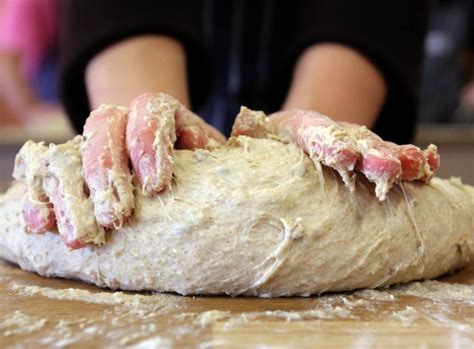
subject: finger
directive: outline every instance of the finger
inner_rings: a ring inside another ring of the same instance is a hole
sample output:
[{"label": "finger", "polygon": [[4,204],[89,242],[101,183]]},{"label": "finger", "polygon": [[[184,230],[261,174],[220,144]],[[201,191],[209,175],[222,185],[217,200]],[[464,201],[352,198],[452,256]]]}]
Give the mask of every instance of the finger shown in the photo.
[{"label": "finger", "polygon": [[340,174],[346,185],[351,189],[355,188],[352,178],[349,173],[354,170],[356,164],[360,156],[352,138],[347,134],[346,130],[329,118],[319,113],[297,110],[291,110],[275,113],[266,119],[266,124],[267,130],[285,141],[294,142],[302,149],[314,160],[319,161],[325,165],[334,169]]},{"label": "finger", "polygon": [[[406,181],[421,180],[428,182],[434,175],[439,166],[439,157],[436,146],[431,144],[427,149],[423,150],[411,144],[405,145],[398,145],[390,142],[384,141],[374,133],[361,126],[352,124],[344,123],[347,127],[352,127],[360,132],[358,138],[363,142],[369,141],[370,147],[387,160],[389,159],[393,164],[391,172],[389,176],[393,180],[400,179]],[[393,159],[394,157],[398,158],[401,168],[401,175],[396,174],[398,173],[396,162]],[[366,148],[367,144],[360,146]]]},{"label": "finger", "polygon": [[31,232],[39,234],[52,230],[56,224],[56,220],[54,212],[53,206],[46,197],[40,201],[33,201],[26,195],[23,206],[23,216],[26,224]]},{"label": "finger", "polygon": [[427,162],[427,159],[423,151],[419,148],[413,145],[399,145],[393,144],[393,151],[397,156],[401,163],[402,168],[402,172],[401,179],[407,181],[411,181],[421,179],[432,175],[432,172]]},{"label": "finger", "polygon": [[270,135],[275,136],[283,141],[295,143],[315,161],[319,161],[328,166],[338,171],[347,186],[352,190],[354,186],[353,180],[349,174],[354,168],[359,156],[352,141],[337,124],[327,117],[314,112],[308,112],[297,110],[284,111],[272,114],[267,119],[264,113],[255,111],[242,107],[240,112],[235,121],[232,132],[232,136],[244,135],[261,138]]},{"label": "finger", "polygon": [[366,151],[362,154],[361,159],[357,166],[358,170],[364,174],[367,179],[375,184],[375,189],[376,197],[380,200],[385,200],[387,194],[397,180],[400,179],[402,171],[400,160],[388,150],[380,146],[380,147],[374,146],[376,147]]},{"label": "finger", "polygon": [[182,105],[180,105],[176,114],[176,132],[178,140],[176,144],[177,148],[187,149],[206,148],[221,145],[225,143],[226,139],[218,130],[205,122],[200,118]]},{"label": "finger", "polygon": [[94,210],[92,202],[88,199],[84,191],[84,183],[81,170],[82,166],[82,161],[78,143],[80,138],[76,139],[67,143],[59,145],[51,145],[47,155],[47,167],[44,179],[44,187],[54,207],[59,232],[65,244],[72,249],[83,247],[87,243],[91,243],[100,244],[105,242],[104,231],[97,223],[94,214]]},{"label": "finger", "polygon": [[102,105],[91,113],[84,127],[84,138],[81,148],[83,161],[84,177],[90,192],[94,207],[95,215],[98,223],[107,228],[120,227],[131,214],[134,207],[134,201],[132,179],[128,165],[128,159],[125,141],[128,108],[107,105]]},{"label": "finger", "polygon": [[25,196],[23,204],[23,216],[26,224],[30,231],[34,233],[43,233],[54,228],[56,222],[53,207],[48,198],[43,188],[44,158],[49,149],[42,143],[36,143],[28,140],[20,150],[16,158],[13,176],[19,181],[24,183],[26,187]]},{"label": "finger", "polygon": [[427,182],[432,178],[439,167],[439,157],[436,146],[432,144],[425,150],[421,150],[420,148],[410,144],[406,145],[399,145],[389,142],[384,142],[392,151],[393,154],[400,160],[402,171],[401,180],[408,181],[421,180]]},{"label": "finger", "polygon": [[403,170],[402,179],[407,181],[420,180],[425,182],[429,182],[439,168],[440,160],[436,145],[430,144],[427,149],[423,150],[413,145],[407,145],[397,146],[397,153],[402,165]]},{"label": "finger", "polygon": [[427,176],[424,180],[429,181],[434,174],[435,174],[438,169],[440,165],[440,156],[439,156],[437,147],[433,144],[430,144],[423,152],[425,156],[427,162],[429,166],[432,173],[431,176]]},{"label": "finger", "polygon": [[187,149],[191,150],[198,149],[203,149],[207,147],[209,143],[209,139],[203,130],[198,127],[194,126],[186,126],[180,130],[176,143],[176,148],[181,149]]},{"label": "finger", "polygon": [[396,181],[400,179],[402,175],[402,166],[401,162],[390,143],[384,141],[377,135],[363,126],[350,123],[341,122],[340,125],[346,128],[348,132],[354,140],[358,151],[361,155],[360,159],[357,164],[357,169],[364,174],[367,179],[375,184],[376,195],[379,200],[384,200],[388,191],[389,191]]},{"label": "finger", "polygon": [[159,192],[170,183],[172,175],[173,166],[173,147],[176,140],[175,127],[175,114],[179,104],[177,100],[170,96],[162,93],[156,94],[146,93],[137,97],[132,101],[129,112],[129,118],[126,130],[126,143],[131,162],[144,191],[148,193]]}]

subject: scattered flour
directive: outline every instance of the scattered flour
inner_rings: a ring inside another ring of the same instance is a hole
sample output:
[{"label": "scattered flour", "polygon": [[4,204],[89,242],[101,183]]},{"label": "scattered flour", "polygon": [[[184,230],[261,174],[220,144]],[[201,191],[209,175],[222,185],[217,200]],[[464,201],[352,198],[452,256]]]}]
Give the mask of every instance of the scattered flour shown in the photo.
[{"label": "scattered flour", "polygon": [[21,285],[13,282],[10,285],[10,289],[16,292],[20,295],[27,296],[39,295],[52,299],[69,300],[102,305],[120,306],[119,310],[132,314],[138,315],[142,318],[147,317],[153,317],[157,315],[161,312],[166,312],[176,307],[181,297],[163,294],[158,297],[152,295],[132,294],[128,294],[121,292],[93,292],[86,290],[70,288],[62,289],[56,289],[44,287]]},{"label": "scattered flour", "polygon": [[64,289],[55,289],[46,287],[19,285],[21,284],[11,283],[9,288],[19,294],[24,296],[35,295],[40,295],[48,298],[66,300],[71,300],[97,304],[116,305],[129,303],[136,304],[143,300],[147,296],[139,295],[140,294],[132,295],[125,294],[122,292],[93,292],[86,290],[70,288]]},{"label": "scattered flour", "polygon": [[210,324],[220,320],[227,319],[232,315],[227,311],[211,310],[210,311],[206,311],[202,313],[197,316],[196,321],[200,326],[205,327]]},{"label": "scattered flour", "polygon": [[156,337],[149,338],[147,339],[130,346],[130,348],[135,349],[159,349],[172,348],[173,346],[173,342],[172,340],[168,338],[164,338],[159,336],[154,336]]},{"label": "scattered flour", "polygon": [[[22,336],[32,334],[24,338],[36,338],[36,343],[43,346],[61,348],[74,344],[93,342],[99,338],[107,338],[110,343],[110,348],[122,347],[133,348],[168,348],[179,344],[180,338],[202,336],[203,331],[216,323],[224,331],[254,322],[280,320],[289,322],[302,321],[328,321],[346,319],[399,322],[404,326],[420,322],[428,322],[436,326],[452,328],[462,335],[469,337],[474,334],[474,327],[467,322],[458,320],[452,306],[474,307],[474,286],[431,281],[414,283],[381,290],[364,290],[351,293],[333,294],[299,300],[306,302],[305,310],[295,311],[286,309],[262,311],[233,311],[218,309],[203,311],[189,311],[188,305],[192,304],[191,310],[200,306],[189,298],[165,294],[129,294],[121,292],[93,292],[75,288],[57,289],[46,287],[22,285],[12,281],[8,287],[21,297],[39,296],[60,300],[68,300],[104,306],[104,311],[97,312],[85,318],[79,318],[67,321],[63,319],[55,320],[30,316],[17,311],[11,315],[0,318],[0,329],[4,329],[3,336]],[[407,300],[406,308],[401,310],[398,302],[405,296],[422,298],[423,302]],[[200,347],[204,348],[216,345],[214,340],[204,338]],[[44,328],[48,324],[47,335],[39,338],[36,332]]]},{"label": "scattered flour", "polygon": [[398,320],[402,321],[403,324],[411,324],[415,319],[419,318],[421,314],[411,306],[407,306],[404,310],[398,311],[394,311],[391,316],[392,319]]},{"label": "scattered flour", "polygon": [[375,290],[369,289],[365,289],[367,290],[363,290],[355,292],[355,295],[364,299],[376,301],[395,301],[396,297],[392,294],[384,290],[384,291]]},{"label": "scattered flour", "polygon": [[396,287],[393,290],[389,291],[395,295],[415,296],[416,297],[424,298],[436,301],[459,301],[470,305],[474,305],[474,285],[470,285],[447,283],[436,281],[425,281],[423,282],[416,282]]},{"label": "scattered flour", "polygon": [[0,329],[5,329],[3,336],[7,337],[13,335],[24,334],[28,334],[39,330],[43,328],[47,321],[46,319],[28,315],[23,313],[19,311],[15,311],[12,315],[7,317],[0,325]]}]

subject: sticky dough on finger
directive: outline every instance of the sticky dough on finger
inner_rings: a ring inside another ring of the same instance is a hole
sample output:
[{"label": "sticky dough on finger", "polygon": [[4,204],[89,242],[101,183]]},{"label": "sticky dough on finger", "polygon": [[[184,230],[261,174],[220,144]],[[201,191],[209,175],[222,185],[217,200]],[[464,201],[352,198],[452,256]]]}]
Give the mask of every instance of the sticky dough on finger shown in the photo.
[{"label": "sticky dough on finger", "polygon": [[44,159],[48,152],[48,148],[43,142],[37,143],[30,140],[26,142],[20,150],[15,160],[15,165],[13,175],[15,179],[25,184],[25,192],[23,206],[23,216],[27,225],[31,232],[36,233],[42,233],[53,228],[56,222],[53,207],[43,187]]},{"label": "sticky dough on finger", "polygon": [[98,223],[102,226],[109,228],[122,226],[123,222],[131,215],[134,208],[134,200],[132,178],[128,164],[128,156],[125,141],[128,108],[110,105],[102,105],[92,112],[86,122],[84,129],[84,139],[81,146],[81,150],[83,159],[84,177],[91,194],[91,198],[94,204],[95,215]]},{"label": "sticky dough on finger", "polygon": [[105,242],[104,229],[97,224],[95,217],[93,204],[86,195],[84,188],[84,181],[82,175],[82,160],[79,145],[82,137],[78,136],[73,140],[64,144],[56,145],[50,145],[47,155],[46,171],[44,179],[44,187],[53,204],[59,232],[65,244],[72,248],[77,248],[82,247],[87,243],[101,244]]}]

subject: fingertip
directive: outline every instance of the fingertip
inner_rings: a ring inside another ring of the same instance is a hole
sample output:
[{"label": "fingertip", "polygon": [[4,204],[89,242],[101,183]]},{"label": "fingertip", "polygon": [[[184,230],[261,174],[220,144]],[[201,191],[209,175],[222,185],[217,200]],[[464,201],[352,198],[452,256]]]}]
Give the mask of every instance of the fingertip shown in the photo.
[{"label": "fingertip", "polygon": [[70,249],[72,250],[76,250],[82,248],[84,248],[87,244],[84,242],[80,240],[72,240],[70,241],[63,239],[64,244]]},{"label": "fingertip", "polygon": [[43,203],[41,202],[37,204],[32,202],[27,198],[26,198],[23,205],[23,209],[22,213],[25,222],[30,231],[37,234],[41,234],[54,228],[56,223],[56,220],[52,204],[48,203]]},{"label": "fingertip", "polygon": [[440,165],[440,157],[438,151],[438,149],[436,145],[430,144],[426,150],[424,150],[424,153],[426,157],[431,170],[435,173],[437,171]]}]

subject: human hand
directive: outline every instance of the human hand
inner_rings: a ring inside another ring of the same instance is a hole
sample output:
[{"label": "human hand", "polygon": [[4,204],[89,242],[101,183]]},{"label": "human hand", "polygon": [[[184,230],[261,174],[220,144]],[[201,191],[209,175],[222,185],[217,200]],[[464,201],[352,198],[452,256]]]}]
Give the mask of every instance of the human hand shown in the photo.
[{"label": "human hand", "polygon": [[317,164],[321,163],[336,170],[350,189],[354,190],[354,171],[359,171],[364,174],[367,179],[375,184],[376,195],[379,200],[384,200],[388,191],[398,181],[407,181],[420,180],[428,182],[439,167],[439,157],[436,145],[430,145],[427,149],[423,150],[413,145],[398,145],[383,140],[364,126],[354,124],[335,121],[326,116],[313,111],[295,110],[290,110],[278,112],[266,117],[263,112],[253,111],[243,106],[235,121],[232,132],[232,136],[244,135],[261,138],[273,135],[284,141],[297,144]]},{"label": "human hand", "polygon": [[82,247],[89,242],[98,244],[104,242],[104,228],[120,227],[132,214],[134,207],[134,198],[132,180],[132,173],[129,167],[129,158],[138,182],[146,194],[151,195],[159,192],[170,184],[173,167],[173,147],[189,149],[205,148],[221,144],[226,140],[219,132],[190,111],[169,95],[147,93],[136,97],[132,102],[129,109],[110,105],[103,105],[91,113],[85,124],[83,136],[64,144],[46,146],[42,143],[27,142],[19,152],[15,163],[14,178],[26,184],[26,191],[23,214],[27,226],[33,233],[42,233],[53,228],[56,224],[65,244],[73,249]]}]

